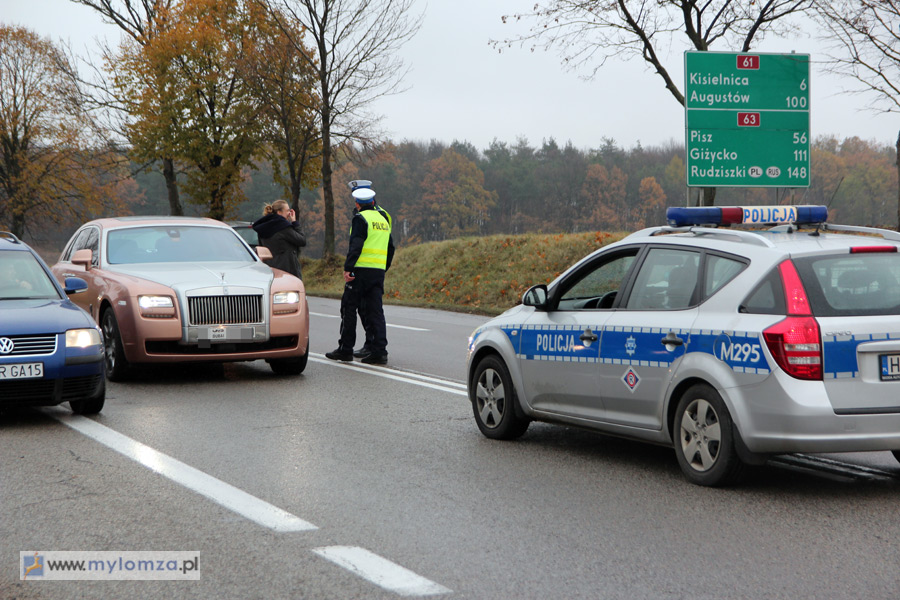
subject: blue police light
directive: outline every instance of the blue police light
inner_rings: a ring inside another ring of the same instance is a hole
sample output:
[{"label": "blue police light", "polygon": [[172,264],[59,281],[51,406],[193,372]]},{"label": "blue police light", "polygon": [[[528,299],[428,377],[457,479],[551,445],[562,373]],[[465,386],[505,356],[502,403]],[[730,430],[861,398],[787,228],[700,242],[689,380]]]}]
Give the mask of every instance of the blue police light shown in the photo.
[{"label": "blue police light", "polygon": [[755,225],[799,224],[822,223],[828,220],[827,207],[820,205],[804,205],[800,206],[763,206],[733,207],[668,207],[666,214],[666,218],[669,225],[675,227],[695,225],[714,225],[719,226],[736,224]]}]

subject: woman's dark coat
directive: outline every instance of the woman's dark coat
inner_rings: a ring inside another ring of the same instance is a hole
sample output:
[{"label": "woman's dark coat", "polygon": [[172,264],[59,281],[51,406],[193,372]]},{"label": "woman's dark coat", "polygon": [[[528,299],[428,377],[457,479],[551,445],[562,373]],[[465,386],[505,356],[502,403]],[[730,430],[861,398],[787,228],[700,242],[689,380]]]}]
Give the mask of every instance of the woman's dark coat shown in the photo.
[{"label": "woman's dark coat", "polygon": [[270,267],[280,269],[301,279],[301,270],[298,258],[299,248],[306,246],[306,237],[300,228],[300,224],[297,220],[292,223],[278,214],[265,215],[251,225],[260,238],[260,243],[271,251],[273,255],[272,260],[265,261]]}]

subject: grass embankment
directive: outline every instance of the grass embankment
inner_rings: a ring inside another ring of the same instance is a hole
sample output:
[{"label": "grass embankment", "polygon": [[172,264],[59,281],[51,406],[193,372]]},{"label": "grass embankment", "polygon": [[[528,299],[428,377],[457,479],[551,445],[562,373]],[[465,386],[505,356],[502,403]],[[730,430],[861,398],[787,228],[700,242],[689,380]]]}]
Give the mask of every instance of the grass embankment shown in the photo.
[{"label": "grass embankment", "polygon": [[[621,239],[624,235],[601,232],[572,234],[535,234],[474,237],[416,245],[399,249],[395,255],[392,267],[386,277],[384,303],[494,315],[504,311],[518,303],[525,290],[536,283],[548,283],[577,260],[597,248]],[[342,269],[343,257],[333,262],[302,258],[302,271],[307,292],[312,296],[339,298],[343,289]]]}]

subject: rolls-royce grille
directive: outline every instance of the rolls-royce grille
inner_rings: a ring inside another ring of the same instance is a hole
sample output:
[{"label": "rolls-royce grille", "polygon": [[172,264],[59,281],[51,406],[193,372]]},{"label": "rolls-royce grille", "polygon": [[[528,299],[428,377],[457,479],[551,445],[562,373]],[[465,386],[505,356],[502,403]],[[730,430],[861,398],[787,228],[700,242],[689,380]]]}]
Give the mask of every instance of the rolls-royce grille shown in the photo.
[{"label": "rolls-royce grille", "polygon": [[11,344],[12,350],[5,353],[0,351],[0,355],[7,356],[22,356],[51,355],[56,352],[57,342],[57,335],[30,335],[28,336],[0,336],[0,337],[9,341],[5,342],[0,339],[0,349],[8,348]]},{"label": "rolls-royce grille", "polygon": [[188,297],[190,325],[254,324],[263,322],[262,295],[240,295],[236,296],[214,296]]}]

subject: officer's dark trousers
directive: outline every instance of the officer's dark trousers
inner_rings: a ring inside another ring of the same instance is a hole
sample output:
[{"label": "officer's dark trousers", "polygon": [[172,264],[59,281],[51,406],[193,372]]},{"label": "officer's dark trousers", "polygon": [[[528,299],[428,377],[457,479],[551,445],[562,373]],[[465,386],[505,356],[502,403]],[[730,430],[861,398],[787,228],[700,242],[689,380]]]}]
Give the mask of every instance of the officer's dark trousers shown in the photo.
[{"label": "officer's dark trousers", "polygon": [[357,313],[359,313],[368,338],[371,338],[371,351],[375,354],[385,354],[387,345],[385,320],[383,310],[382,300],[384,289],[384,269],[359,268],[354,271],[355,277],[353,281],[346,283],[341,302],[341,321],[339,347],[343,350],[352,351],[356,343]]}]

